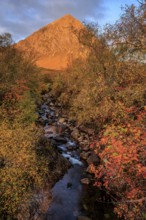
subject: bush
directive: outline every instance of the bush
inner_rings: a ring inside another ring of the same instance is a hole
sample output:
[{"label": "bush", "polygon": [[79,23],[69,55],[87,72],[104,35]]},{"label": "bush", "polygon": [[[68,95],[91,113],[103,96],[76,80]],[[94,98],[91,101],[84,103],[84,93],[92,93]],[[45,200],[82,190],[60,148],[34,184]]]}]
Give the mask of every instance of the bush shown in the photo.
[{"label": "bush", "polygon": [[19,208],[20,204],[25,203],[29,204],[28,201],[31,195],[32,187],[36,186],[40,186],[42,184],[42,180],[39,173],[38,174],[38,169],[41,169],[37,165],[36,157],[35,152],[35,146],[38,139],[38,132],[35,126],[33,125],[21,128],[21,126],[13,128],[9,128],[7,124],[3,123],[1,126],[0,143],[1,141],[0,156],[3,160],[3,167],[0,168],[1,181],[0,185],[1,193],[1,197],[0,202],[1,206],[0,213],[5,212],[13,216],[17,213]]},{"label": "bush", "polygon": [[21,51],[18,51],[12,44],[12,39],[10,34],[5,34],[0,36],[0,88],[1,92],[0,101],[0,123],[1,121],[0,130],[1,130],[0,137],[0,174],[1,178],[0,185],[0,217],[4,214],[9,215],[11,219],[16,217],[21,210],[21,206],[25,206],[26,210],[28,210],[33,190],[43,185],[44,181],[44,176],[47,176],[48,172],[48,161],[44,159],[42,164],[38,163],[38,158],[36,155],[36,147],[42,133],[35,125],[35,121],[37,117],[36,112],[36,98],[40,91],[39,86],[39,80],[37,75],[38,71],[31,61],[25,58]]},{"label": "bush", "polygon": [[89,171],[95,175],[95,183],[94,185],[98,187],[102,190],[106,190],[107,193],[111,195],[112,200],[115,205],[115,211],[120,217],[124,216],[126,220],[127,219],[143,219],[146,212],[145,205],[146,192],[145,191],[146,166],[145,159],[145,134],[144,125],[146,121],[146,115],[144,111],[135,111],[138,109],[135,109],[129,112],[135,114],[136,120],[129,120],[129,115],[127,121],[123,124],[106,126],[104,130],[100,133],[99,137],[100,137],[99,141],[92,143],[91,147],[94,151],[100,158],[101,163],[98,168],[92,164]]}]

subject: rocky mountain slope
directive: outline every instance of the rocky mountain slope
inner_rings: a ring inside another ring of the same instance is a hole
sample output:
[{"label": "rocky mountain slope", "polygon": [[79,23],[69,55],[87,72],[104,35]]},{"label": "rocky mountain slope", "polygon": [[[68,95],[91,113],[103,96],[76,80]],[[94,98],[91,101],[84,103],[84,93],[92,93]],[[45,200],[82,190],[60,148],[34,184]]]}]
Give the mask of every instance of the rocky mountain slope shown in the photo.
[{"label": "rocky mountain slope", "polygon": [[37,65],[44,68],[51,69],[60,70],[65,68],[72,63],[72,61],[76,59],[81,57],[82,58],[86,57],[86,55],[87,51],[85,50],[84,46],[80,44],[77,36],[77,32],[79,32],[84,27],[82,23],[74,18],[73,16],[69,15],[65,15],[65,16],[43,27],[25,39],[17,43],[17,48],[30,52],[31,51],[37,55]]}]

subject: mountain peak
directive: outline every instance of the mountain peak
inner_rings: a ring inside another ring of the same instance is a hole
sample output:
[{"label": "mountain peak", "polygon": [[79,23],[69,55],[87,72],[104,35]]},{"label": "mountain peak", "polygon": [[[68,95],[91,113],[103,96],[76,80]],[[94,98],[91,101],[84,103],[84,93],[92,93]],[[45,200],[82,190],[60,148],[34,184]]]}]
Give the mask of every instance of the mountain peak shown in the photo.
[{"label": "mountain peak", "polygon": [[[66,15],[62,16],[62,18],[71,19],[75,19],[75,20],[77,19],[70,14],[64,14]],[[60,19],[61,19],[61,18],[60,17]]]},{"label": "mountain peak", "polygon": [[61,17],[54,21],[55,22],[64,20],[69,21],[74,21],[72,20],[77,21],[77,19],[73,16],[70,14],[65,14],[65,15]]},{"label": "mountain peak", "polygon": [[76,59],[85,57],[85,53],[86,53],[83,46],[79,41],[76,34],[74,34],[78,32],[84,27],[82,23],[71,15],[67,14],[62,17],[45,26],[33,33],[28,37],[22,41],[18,42],[16,47],[25,51],[34,51],[34,53],[38,55],[39,59],[37,61],[37,65],[44,68],[55,69],[59,70],[65,68],[69,65]]},{"label": "mountain peak", "polygon": [[81,26],[82,24],[82,23],[70,14],[65,14],[65,15],[61,17],[49,24],[47,25],[52,25],[50,24],[54,25],[52,24],[58,25],[56,24],[62,25],[67,24],[68,25],[72,24],[74,26]]}]

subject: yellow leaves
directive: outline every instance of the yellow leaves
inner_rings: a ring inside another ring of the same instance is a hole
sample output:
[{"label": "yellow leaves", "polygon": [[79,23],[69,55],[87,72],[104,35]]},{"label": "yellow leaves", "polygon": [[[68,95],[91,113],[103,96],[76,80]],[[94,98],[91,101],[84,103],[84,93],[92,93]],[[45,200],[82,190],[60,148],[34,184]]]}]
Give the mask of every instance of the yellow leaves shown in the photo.
[{"label": "yellow leaves", "polygon": [[11,213],[15,213],[19,206],[22,198],[27,198],[29,194],[28,195],[27,189],[30,184],[34,184],[37,186],[41,184],[42,178],[37,169],[37,165],[36,154],[34,146],[39,136],[37,132],[37,128],[33,125],[25,128],[25,129],[20,126],[13,126],[16,128],[10,129],[7,124],[3,123],[0,127],[1,128],[0,139],[0,158],[4,158],[4,167],[0,169],[0,179],[1,177],[0,185],[0,189],[2,193],[1,199],[3,202],[3,208],[6,212]]}]

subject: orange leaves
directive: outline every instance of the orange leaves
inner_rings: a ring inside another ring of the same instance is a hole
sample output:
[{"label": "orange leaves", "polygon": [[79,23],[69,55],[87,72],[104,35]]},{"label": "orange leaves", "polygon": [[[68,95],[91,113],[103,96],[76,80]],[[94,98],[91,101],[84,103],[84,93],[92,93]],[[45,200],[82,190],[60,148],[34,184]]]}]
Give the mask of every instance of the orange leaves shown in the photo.
[{"label": "orange leaves", "polygon": [[107,144],[108,140],[108,138],[106,137],[102,137],[100,141],[100,144],[103,145]]},{"label": "orange leaves", "polygon": [[127,199],[131,199],[129,200],[134,199],[139,196],[140,193],[141,195],[141,189],[139,188],[134,188],[132,189],[126,193],[126,195]]},{"label": "orange leaves", "polygon": [[20,109],[17,108],[18,103],[22,101],[24,98],[23,96],[25,92],[29,90],[28,86],[27,85],[27,81],[25,80],[17,80],[15,85],[12,85],[6,93],[3,100],[3,111],[7,112],[6,113],[5,117],[8,118],[9,116],[12,120],[13,117],[14,119],[16,115],[20,115],[19,114]]},{"label": "orange leaves", "polygon": [[28,90],[28,86],[26,84],[26,80],[19,80],[19,81],[17,80],[15,85],[11,86],[10,91],[5,94],[4,101],[6,100],[11,102],[15,102],[20,100],[24,92]]},{"label": "orange leaves", "polygon": [[[139,216],[139,214],[143,208],[143,202],[140,203],[141,199],[146,197],[145,185],[146,171],[145,163],[146,151],[146,133],[143,127],[143,122],[145,119],[145,111],[140,111],[142,112],[137,112],[137,116],[138,116],[136,120],[128,120],[127,122],[117,125],[112,125],[106,126],[105,130],[99,134],[99,140],[95,145],[94,141],[94,149],[95,153],[99,156],[101,160],[101,164],[97,167],[91,166],[90,172],[94,174],[95,178],[95,186],[104,188],[118,199],[118,203],[116,205],[115,212],[120,216],[124,215],[126,219],[135,219],[134,216]],[[132,205],[132,201],[139,201]],[[134,107],[130,109],[133,111]]]}]

